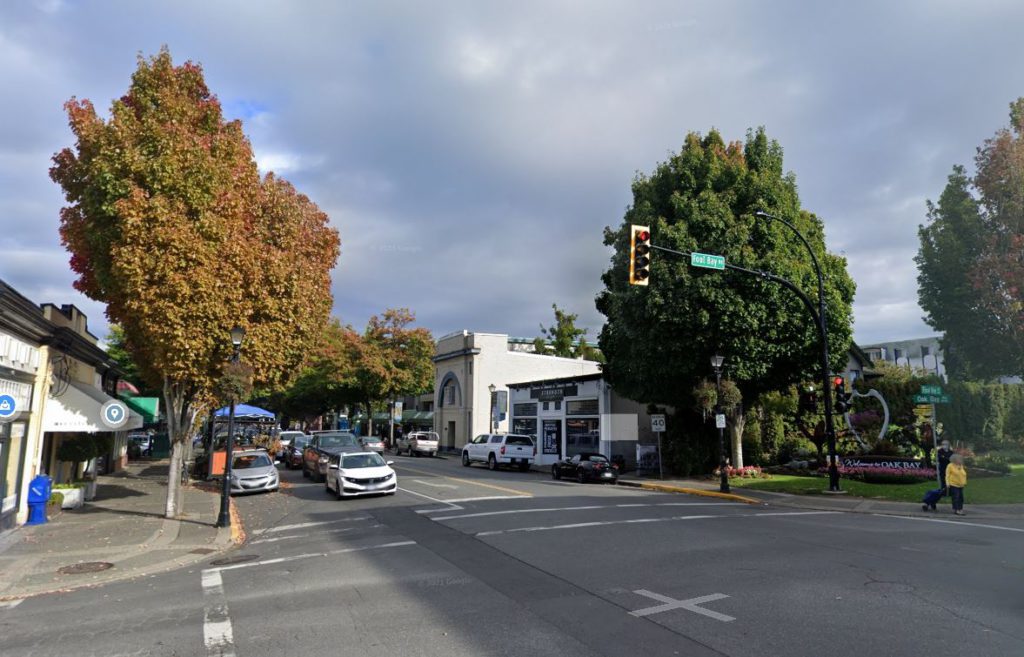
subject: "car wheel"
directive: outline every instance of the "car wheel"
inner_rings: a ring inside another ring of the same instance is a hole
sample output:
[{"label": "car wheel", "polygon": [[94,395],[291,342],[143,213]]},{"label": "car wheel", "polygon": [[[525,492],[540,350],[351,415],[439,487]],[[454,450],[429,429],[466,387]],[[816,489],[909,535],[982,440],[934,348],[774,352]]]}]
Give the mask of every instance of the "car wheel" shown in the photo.
[{"label": "car wheel", "polygon": [[559,469],[557,465],[553,465],[551,469],[552,478],[555,480],[559,480],[561,478],[561,474]]},{"label": "car wheel", "polygon": [[577,481],[581,484],[585,483],[586,482],[586,478],[585,473],[581,468],[577,472]]},{"label": "car wheel", "polygon": [[462,454],[462,465],[466,467],[470,466],[470,460],[467,452],[464,451]]},{"label": "car wheel", "polygon": [[493,471],[498,469],[498,464],[495,456],[493,453],[488,456],[488,468]]},{"label": "car wheel", "polygon": [[342,487],[341,482],[336,480],[335,498],[339,501],[343,499]]}]

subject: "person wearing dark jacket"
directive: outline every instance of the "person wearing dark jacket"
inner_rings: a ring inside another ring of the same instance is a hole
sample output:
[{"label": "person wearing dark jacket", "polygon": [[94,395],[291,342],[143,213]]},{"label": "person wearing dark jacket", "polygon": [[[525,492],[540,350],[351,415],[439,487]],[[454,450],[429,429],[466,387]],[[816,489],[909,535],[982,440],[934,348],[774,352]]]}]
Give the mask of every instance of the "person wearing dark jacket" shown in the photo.
[{"label": "person wearing dark jacket", "polygon": [[946,472],[952,456],[954,452],[951,448],[949,440],[943,440],[939,448],[936,453],[936,457],[938,462],[938,466],[940,482],[940,487],[947,490],[946,476]]}]

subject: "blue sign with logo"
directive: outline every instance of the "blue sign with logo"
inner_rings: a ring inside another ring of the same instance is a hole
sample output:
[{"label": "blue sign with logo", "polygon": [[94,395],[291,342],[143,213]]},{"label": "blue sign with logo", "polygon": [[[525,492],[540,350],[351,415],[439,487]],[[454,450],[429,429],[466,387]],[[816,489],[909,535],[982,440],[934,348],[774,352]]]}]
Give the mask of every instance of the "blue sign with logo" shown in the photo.
[{"label": "blue sign with logo", "polygon": [[4,394],[6,395],[0,395],[0,419],[7,419],[13,417],[18,411],[17,402],[13,396]]}]

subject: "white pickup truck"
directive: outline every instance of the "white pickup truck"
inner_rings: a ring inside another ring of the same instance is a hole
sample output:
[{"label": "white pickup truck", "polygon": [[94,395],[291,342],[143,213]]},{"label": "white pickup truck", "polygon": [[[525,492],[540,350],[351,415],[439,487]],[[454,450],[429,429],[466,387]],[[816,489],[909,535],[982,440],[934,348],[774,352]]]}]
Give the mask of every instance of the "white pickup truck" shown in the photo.
[{"label": "white pickup truck", "polygon": [[502,465],[511,465],[516,466],[522,471],[528,470],[536,455],[536,446],[531,436],[512,434],[483,434],[477,436],[462,448],[462,464],[467,467],[473,462],[482,462],[487,464],[489,469],[495,470]]},{"label": "white pickup truck", "polygon": [[411,456],[427,455],[432,457],[437,455],[439,440],[439,435],[435,432],[411,432],[396,440],[395,451],[396,455],[400,455],[403,451],[407,453]]}]

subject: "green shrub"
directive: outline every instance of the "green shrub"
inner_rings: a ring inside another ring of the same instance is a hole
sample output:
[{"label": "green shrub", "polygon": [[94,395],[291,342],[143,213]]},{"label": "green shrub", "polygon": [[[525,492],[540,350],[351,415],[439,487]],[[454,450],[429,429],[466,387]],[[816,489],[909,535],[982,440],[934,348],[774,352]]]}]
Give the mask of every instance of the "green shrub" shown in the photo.
[{"label": "green shrub", "polygon": [[50,507],[51,506],[61,507],[64,500],[64,496],[61,492],[53,491],[47,503]]},{"label": "green shrub", "polygon": [[55,490],[62,489],[70,489],[81,488],[85,485],[78,483],[57,483],[59,484],[54,484],[52,488]]},{"label": "green shrub", "polygon": [[69,439],[65,438],[58,446],[56,454],[57,458],[61,461],[72,463],[78,463],[87,461],[97,456],[97,444],[92,435],[85,435]]}]

